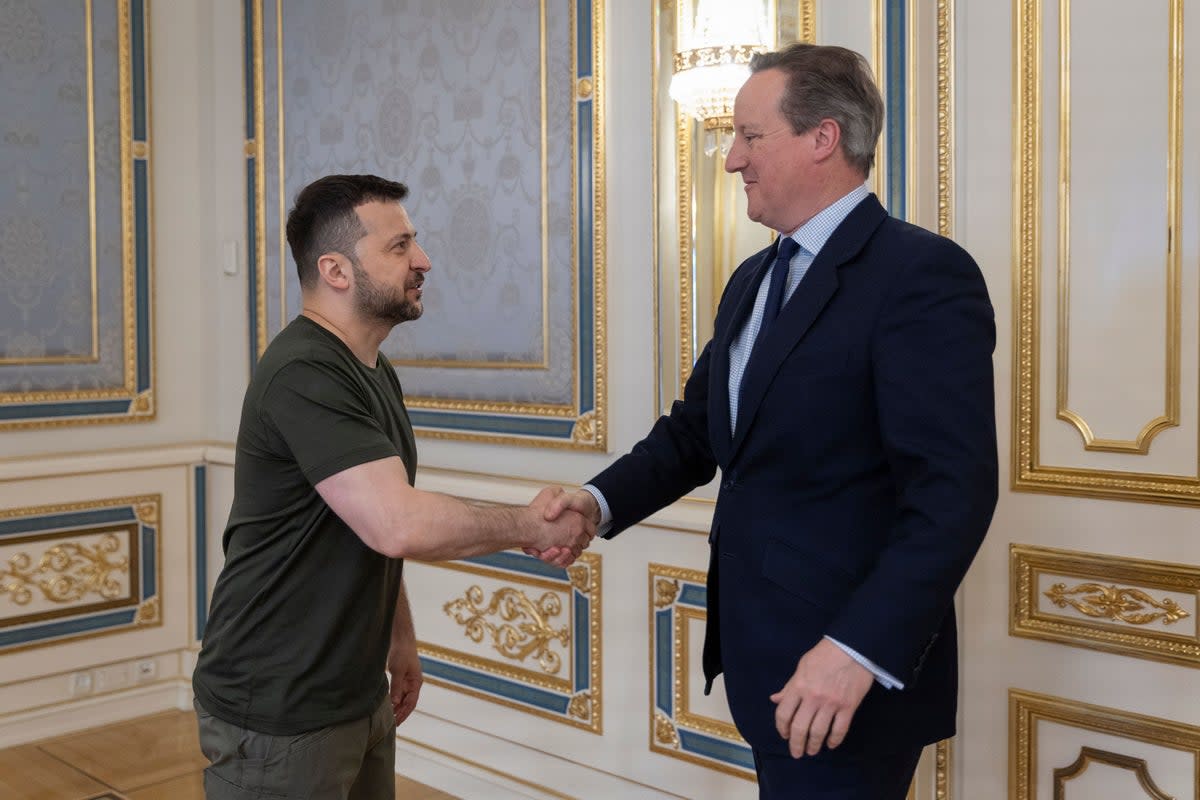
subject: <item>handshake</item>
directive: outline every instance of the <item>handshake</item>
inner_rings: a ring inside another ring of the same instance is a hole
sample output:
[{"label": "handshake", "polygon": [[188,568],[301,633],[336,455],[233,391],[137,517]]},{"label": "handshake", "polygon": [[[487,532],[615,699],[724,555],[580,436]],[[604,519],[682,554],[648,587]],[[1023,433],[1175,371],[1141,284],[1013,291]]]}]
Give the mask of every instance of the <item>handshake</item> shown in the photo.
[{"label": "handshake", "polygon": [[540,492],[528,506],[530,543],[522,548],[524,552],[549,564],[561,567],[569,566],[589,545],[601,520],[601,510],[594,496],[581,488],[570,494],[558,487],[547,487]]}]

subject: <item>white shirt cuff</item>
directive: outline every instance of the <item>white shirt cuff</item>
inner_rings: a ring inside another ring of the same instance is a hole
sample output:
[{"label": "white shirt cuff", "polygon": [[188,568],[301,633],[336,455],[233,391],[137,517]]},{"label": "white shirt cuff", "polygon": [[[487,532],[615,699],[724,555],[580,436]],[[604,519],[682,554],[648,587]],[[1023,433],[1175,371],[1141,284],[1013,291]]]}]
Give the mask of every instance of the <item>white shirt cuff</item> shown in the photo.
[{"label": "white shirt cuff", "polygon": [[597,536],[602,537],[608,533],[612,527],[612,514],[608,504],[602,493],[595,486],[588,484],[581,488],[591,494],[596,500],[599,506],[601,513],[601,519],[596,532]]},{"label": "white shirt cuff", "polygon": [[863,656],[851,648],[831,637],[823,637],[841,649],[855,661],[873,674],[877,681],[887,689],[904,689],[904,684]]}]

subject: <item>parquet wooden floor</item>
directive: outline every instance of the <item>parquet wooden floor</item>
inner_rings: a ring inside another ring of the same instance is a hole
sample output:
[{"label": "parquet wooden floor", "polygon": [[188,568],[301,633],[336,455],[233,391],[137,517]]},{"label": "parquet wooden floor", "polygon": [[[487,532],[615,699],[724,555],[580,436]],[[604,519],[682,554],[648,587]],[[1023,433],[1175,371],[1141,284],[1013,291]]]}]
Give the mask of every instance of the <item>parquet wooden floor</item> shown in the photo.
[{"label": "parquet wooden floor", "polygon": [[[199,750],[194,712],[170,711],[7,749],[0,749],[0,797],[4,800],[204,800],[202,772],[207,763]],[[454,796],[396,775],[397,800],[458,800]]]}]

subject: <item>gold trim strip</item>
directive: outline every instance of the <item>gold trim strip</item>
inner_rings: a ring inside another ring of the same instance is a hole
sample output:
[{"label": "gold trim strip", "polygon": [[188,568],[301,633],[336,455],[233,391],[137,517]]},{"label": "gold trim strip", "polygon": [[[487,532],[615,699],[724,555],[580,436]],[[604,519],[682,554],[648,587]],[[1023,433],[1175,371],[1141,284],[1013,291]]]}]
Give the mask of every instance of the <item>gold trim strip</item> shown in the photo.
[{"label": "gold trim strip", "polygon": [[1066,784],[1086,771],[1091,763],[1099,763],[1133,772],[1137,778],[1140,786],[1147,794],[1151,800],[1174,800],[1157,786],[1150,774],[1147,762],[1143,759],[1084,746],[1076,760],[1070,766],[1053,769],[1053,780],[1054,800],[1065,800],[1067,788]]},{"label": "gold trim strip", "polygon": [[816,0],[799,0],[799,40],[807,42],[816,43],[817,37]]},{"label": "gold trim strip", "polygon": [[937,13],[937,106],[938,178],[937,182],[938,212],[937,230],[942,236],[952,237],[954,230],[954,76],[955,49],[954,44],[954,0],[938,0]]},{"label": "gold trim strip", "polygon": [[1186,594],[1200,598],[1200,567],[1146,560],[1116,557],[1025,545],[1013,544],[1010,548],[1011,635],[1042,640],[1169,663],[1193,666],[1200,664],[1200,631],[1184,634],[1145,628],[1143,624],[1106,620],[1082,619],[1041,610],[1039,579],[1041,575],[1063,576],[1103,584],[1129,584],[1147,589]]},{"label": "gold trim strip", "polygon": [[1059,82],[1059,155],[1058,214],[1059,218],[1058,269],[1059,294],[1058,321],[1057,418],[1072,424],[1083,437],[1084,450],[1146,455],[1155,436],[1163,430],[1179,426],[1181,316],[1180,311],[1181,257],[1172,232],[1181,230],[1182,163],[1182,0],[1169,0],[1170,12],[1168,57],[1169,139],[1167,211],[1168,215],[1166,259],[1167,289],[1165,323],[1166,360],[1164,413],[1145,423],[1134,440],[1097,438],[1083,416],[1069,408],[1068,391],[1070,344],[1070,320],[1071,138],[1071,0],[1059,0],[1060,21]]},{"label": "gold trim strip", "polygon": [[1010,757],[1009,770],[1009,793],[1013,800],[1036,800],[1038,775],[1038,723],[1045,722],[1120,737],[1152,745],[1191,753],[1194,765],[1200,765],[1200,727],[1149,716],[1011,688],[1009,694]]}]

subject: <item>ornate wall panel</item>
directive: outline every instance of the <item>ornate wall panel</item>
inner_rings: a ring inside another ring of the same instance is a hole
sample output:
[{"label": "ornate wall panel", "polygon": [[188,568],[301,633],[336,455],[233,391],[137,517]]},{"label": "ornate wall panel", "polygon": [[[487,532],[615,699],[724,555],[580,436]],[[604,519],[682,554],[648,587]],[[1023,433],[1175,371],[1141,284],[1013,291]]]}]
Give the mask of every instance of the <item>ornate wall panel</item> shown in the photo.
[{"label": "ornate wall panel", "polygon": [[100,422],[143,421],[154,417],[150,250],[149,101],[144,0],[72,3],[17,3],[5,9],[6,23],[0,38],[0,103],[6,111],[0,126],[0,171],[6,176],[0,196],[0,429]]},{"label": "ornate wall panel", "polygon": [[705,766],[752,780],[755,774],[753,757],[749,747],[740,736],[729,717],[722,683],[714,684],[714,693],[708,697],[703,696],[704,679],[699,658],[707,613],[706,575],[704,571],[679,568],[660,564],[649,564],[649,621],[651,663],[649,723],[651,751]]},{"label": "ornate wall panel", "polygon": [[0,511],[0,653],[162,624],[159,584],[161,545],[159,527],[161,498],[158,494],[137,497]]},{"label": "ornate wall panel", "polygon": [[426,435],[487,441],[604,449],[605,441],[604,173],[602,63],[604,49],[602,0],[508,0],[470,5],[349,0],[245,0],[247,101],[245,154],[249,217],[251,349],[254,359],[299,309],[300,291],[282,229],[291,200],[304,185],[327,173],[372,172],[407,183],[412,191],[405,203],[431,260],[421,321],[397,327],[381,348],[398,367],[415,426]]},{"label": "ornate wall panel", "polygon": [[497,554],[406,569],[405,579],[418,621],[422,668],[428,682],[596,733],[602,733],[600,614],[601,610],[600,556],[585,553],[566,570],[545,564],[535,558],[511,551]]},{"label": "ornate wall panel", "polygon": [[1187,798],[1200,797],[1200,727],[1014,689],[1009,692],[1010,742],[1009,797],[1018,800],[1113,800]]},{"label": "ornate wall panel", "polygon": [[[1184,53],[1200,31],[1186,21],[1181,0],[1112,5],[1102,15],[1073,0],[1016,0],[1014,175],[1015,212],[1014,489],[1194,504],[1200,501],[1200,427],[1197,423],[1198,341],[1197,268],[1200,263],[1200,198],[1192,188],[1200,176],[1200,147],[1183,132],[1200,124],[1200,69]],[[1128,99],[1119,118],[1110,114],[1113,95]],[[1146,82],[1147,72],[1162,79]]]},{"label": "ornate wall panel", "polygon": [[1200,569],[1195,566],[1122,558],[1021,545],[1010,546],[1013,602],[1010,631],[1013,635],[1046,640],[1110,652],[1192,666],[1200,665]]}]

